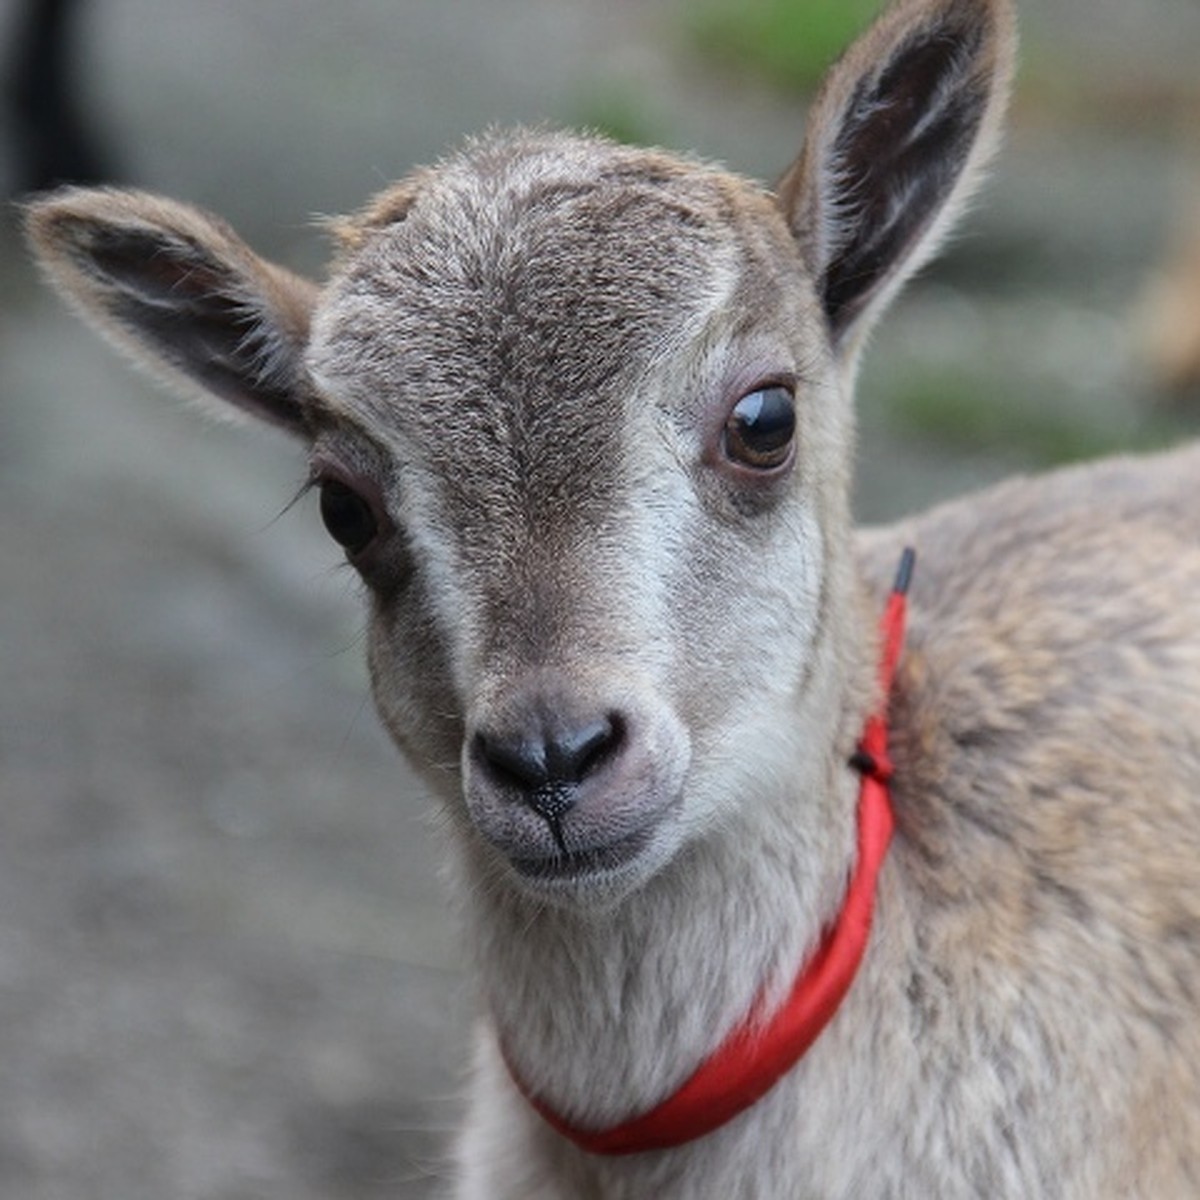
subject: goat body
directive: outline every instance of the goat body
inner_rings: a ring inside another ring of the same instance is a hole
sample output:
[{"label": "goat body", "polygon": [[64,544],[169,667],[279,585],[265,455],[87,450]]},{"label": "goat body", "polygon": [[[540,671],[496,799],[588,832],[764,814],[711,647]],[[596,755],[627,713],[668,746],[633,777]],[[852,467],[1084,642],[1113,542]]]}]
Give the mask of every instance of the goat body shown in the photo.
[{"label": "goat body", "polygon": [[[54,281],[107,335],[174,381],[281,426],[306,443],[327,526],[362,576],[370,602],[369,660],[380,717],[449,813],[451,876],[485,1001],[457,1183],[461,1197],[1182,1197],[1200,1194],[1200,805],[1199,450],[1009,483],[887,530],[854,532],[849,511],[855,366],[866,331],[959,211],[997,137],[1015,41],[1008,0],[899,0],[836,65],[812,112],[804,150],[772,194],[708,164],[563,134],[520,130],[481,139],[394,187],[337,229],[342,251],[323,289],[259,258],[215,217],[139,192],[68,191],[31,207],[30,238]],[[857,980],[814,1046],[763,1099],[713,1133],[676,1147],[611,1159],[585,1152],[542,1121],[520,1089],[583,1128],[613,1127],[670,1095],[754,1008],[778,1005],[839,908],[855,858],[856,774],[846,765],[877,695],[875,618],[901,545],[919,549],[909,642],[891,702],[896,840],[879,880],[876,919]]]}]

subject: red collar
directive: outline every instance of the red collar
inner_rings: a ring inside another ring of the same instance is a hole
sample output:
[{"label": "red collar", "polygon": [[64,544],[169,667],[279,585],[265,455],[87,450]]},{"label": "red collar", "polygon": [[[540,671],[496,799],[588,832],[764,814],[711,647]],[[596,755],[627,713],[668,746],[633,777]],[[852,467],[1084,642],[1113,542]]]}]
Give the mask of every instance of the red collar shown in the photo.
[{"label": "red collar", "polygon": [[852,765],[863,773],[858,812],[858,857],[842,908],[780,1008],[765,1022],[757,1002],[748,1017],[678,1090],[654,1108],[615,1127],[599,1131],[579,1129],[525,1090],[514,1071],[513,1078],[536,1111],[558,1132],[592,1154],[619,1155],[672,1148],[712,1132],[759,1100],[806,1052],[832,1018],[853,982],[869,937],[878,874],[890,843],[894,824],[889,788],[892,769],[888,754],[886,707],[903,642],[907,591],[915,559],[914,551],[906,549],[881,622],[883,650],[879,669],[884,707],[869,718]]}]

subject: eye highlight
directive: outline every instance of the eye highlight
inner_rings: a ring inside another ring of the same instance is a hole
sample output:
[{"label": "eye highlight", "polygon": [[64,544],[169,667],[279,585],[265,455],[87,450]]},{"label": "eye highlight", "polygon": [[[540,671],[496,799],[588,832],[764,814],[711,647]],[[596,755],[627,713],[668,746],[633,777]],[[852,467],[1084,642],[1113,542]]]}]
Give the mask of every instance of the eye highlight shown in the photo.
[{"label": "eye highlight", "polygon": [[323,522],[330,535],[352,557],[363,552],[375,541],[380,531],[380,523],[370,502],[344,482],[333,478],[325,478],[318,481],[320,492],[320,511]]},{"label": "eye highlight", "polygon": [[734,463],[760,471],[769,471],[784,466],[791,456],[796,424],[795,403],[792,389],[784,384],[770,384],[755,389],[742,397],[733,408],[724,426],[723,447],[726,457]]}]

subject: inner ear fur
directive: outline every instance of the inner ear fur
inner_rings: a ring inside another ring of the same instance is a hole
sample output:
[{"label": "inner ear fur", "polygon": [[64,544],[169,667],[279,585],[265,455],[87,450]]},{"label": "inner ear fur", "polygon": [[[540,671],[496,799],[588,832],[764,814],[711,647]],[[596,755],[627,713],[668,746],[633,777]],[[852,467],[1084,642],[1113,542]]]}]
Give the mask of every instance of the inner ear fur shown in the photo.
[{"label": "inner ear fur", "polygon": [[1010,0],[901,0],[891,6],[833,67],[811,111],[803,152],[777,185],[778,201],[818,282],[818,290],[835,346],[845,348],[865,332],[901,284],[929,258],[969,197],[995,147],[1013,71],[1016,33]]},{"label": "inner ear fur", "polygon": [[177,385],[219,398],[241,410],[302,436],[307,432],[302,404],[303,356],[317,290],[314,284],[258,256],[222,220],[193,208],[144,193],[106,189],[70,189],[30,204],[25,221],[32,246],[56,287],[107,337]]}]

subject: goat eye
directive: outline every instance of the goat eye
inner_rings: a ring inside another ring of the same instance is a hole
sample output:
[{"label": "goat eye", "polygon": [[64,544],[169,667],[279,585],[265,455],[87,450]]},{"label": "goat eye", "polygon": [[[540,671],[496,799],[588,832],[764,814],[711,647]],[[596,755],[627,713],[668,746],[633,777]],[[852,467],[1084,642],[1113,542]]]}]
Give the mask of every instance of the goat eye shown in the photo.
[{"label": "goat eye", "polygon": [[770,385],[753,391],[742,397],[734,407],[725,425],[724,436],[725,453],[733,461],[760,470],[767,470],[784,465],[790,454],[796,424],[794,400],[791,390],[783,385]]},{"label": "goat eye", "polygon": [[328,532],[351,556],[366,549],[375,539],[379,532],[379,523],[369,502],[347,485],[335,479],[325,479],[320,482],[320,509],[323,522]]}]

